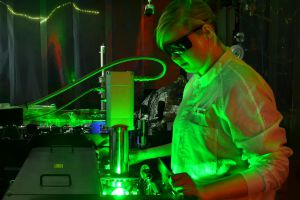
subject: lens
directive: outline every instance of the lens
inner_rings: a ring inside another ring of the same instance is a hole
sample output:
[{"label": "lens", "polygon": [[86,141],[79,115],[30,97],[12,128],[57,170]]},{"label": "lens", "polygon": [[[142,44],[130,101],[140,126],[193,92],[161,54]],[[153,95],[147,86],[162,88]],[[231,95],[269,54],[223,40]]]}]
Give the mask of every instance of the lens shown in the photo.
[{"label": "lens", "polygon": [[191,42],[188,38],[189,37],[185,36],[181,38],[180,39],[166,45],[164,47],[165,52],[169,54],[170,55],[180,55],[184,52],[192,47],[192,43]]}]

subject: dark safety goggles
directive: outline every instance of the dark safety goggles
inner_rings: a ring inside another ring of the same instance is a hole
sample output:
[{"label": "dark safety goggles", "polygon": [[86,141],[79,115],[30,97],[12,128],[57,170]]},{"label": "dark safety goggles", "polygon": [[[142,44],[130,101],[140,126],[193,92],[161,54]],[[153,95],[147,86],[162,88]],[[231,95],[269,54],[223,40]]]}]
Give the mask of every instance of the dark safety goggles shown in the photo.
[{"label": "dark safety goggles", "polygon": [[201,29],[203,25],[201,25],[201,26],[194,29],[182,37],[173,42],[167,44],[163,46],[163,49],[168,55],[173,56],[178,56],[185,52],[187,50],[191,48],[192,47],[192,43],[189,39],[188,36],[193,33]]}]

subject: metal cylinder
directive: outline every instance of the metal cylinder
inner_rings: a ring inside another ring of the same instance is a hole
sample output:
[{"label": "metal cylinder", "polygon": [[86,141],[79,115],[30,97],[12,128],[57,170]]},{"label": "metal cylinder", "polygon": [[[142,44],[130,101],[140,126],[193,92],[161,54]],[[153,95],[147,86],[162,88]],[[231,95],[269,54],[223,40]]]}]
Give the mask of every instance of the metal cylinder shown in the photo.
[{"label": "metal cylinder", "polygon": [[139,135],[138,145],[141,149],[142,148],[146,147],[146,136],[147,132],[146,132],[148,127],[147,126],[145,118],[140,119],[142,120],[138,120],[138,129],[141,131]]},{"label": "metal cylinder", "polygon": [[115,125],[110,132],[110,170],[112,174],[119,174],[119,175],[128,173],[129,169],[129,161],[128,163],[129,155],[129,138],[128,133],[127,126],[123,125]]}]

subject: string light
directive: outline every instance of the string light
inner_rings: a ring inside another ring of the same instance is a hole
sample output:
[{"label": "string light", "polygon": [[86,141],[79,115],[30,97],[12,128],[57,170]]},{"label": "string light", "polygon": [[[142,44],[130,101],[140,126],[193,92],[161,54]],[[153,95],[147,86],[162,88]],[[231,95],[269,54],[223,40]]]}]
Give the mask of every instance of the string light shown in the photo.
[{"label": "string light", "polygon": [[72,5],[73,9],[77,10],[79,12],[87,14],[97,15],[101,12],[95,10],[91,10],[83,9],[79,8],[75,3],[69,2],[62,4],[53,9],[48,16],[45,17],[41,16],[31,16],[27,14],[21,13],[14,11],[14,9],[9,5],[1,1],[0,0],[0,4],[4,5],[10,13],[16,16],[17,16],[32,20],[39,21],[41,24],[47,22],[50,18],[56,11],[69,5]]}]

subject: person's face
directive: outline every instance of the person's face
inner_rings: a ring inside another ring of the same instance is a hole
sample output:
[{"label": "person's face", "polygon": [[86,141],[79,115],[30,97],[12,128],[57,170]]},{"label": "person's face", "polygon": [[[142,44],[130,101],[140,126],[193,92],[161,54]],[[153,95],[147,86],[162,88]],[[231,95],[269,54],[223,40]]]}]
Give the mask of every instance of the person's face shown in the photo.
[{"label": "person's face", "polygon": [[191,73],[203,75],[207,71],[210,66],[212,62],[212,53],[213,48],[212,43],[216,40],[215,35],[211,29],[210,25],[206,24],[195,31],[189,31],[184,28],[180,28],[176,27],[171,30],[164,39],[164,48],[171,57],[174,62],[188,73]]}]

